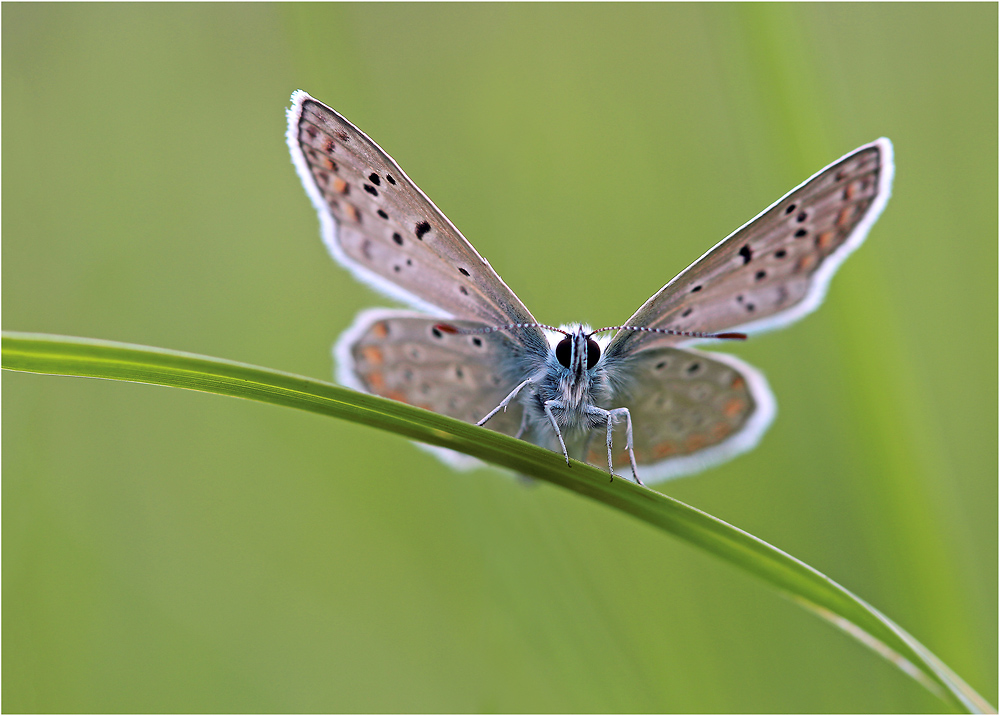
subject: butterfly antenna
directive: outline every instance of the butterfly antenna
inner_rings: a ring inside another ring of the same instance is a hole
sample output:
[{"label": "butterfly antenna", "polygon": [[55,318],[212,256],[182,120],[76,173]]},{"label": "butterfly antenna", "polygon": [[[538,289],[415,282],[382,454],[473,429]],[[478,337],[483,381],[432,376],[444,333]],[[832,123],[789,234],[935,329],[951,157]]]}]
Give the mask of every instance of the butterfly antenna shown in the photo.
[{"label": "butterfly antenna", "polygon": [[702,332],[655,328],[639,326],[611,326],[595,330],[590,335],[606,331],[617,330],[628,330],[696,338],[706,338],[728,340],[746,340],[747,334],[735,332],[713,333],[706,333]]},{"label": "butterfly antenna", "polygon": [[440,323],[435,325],[434,328],[444,333],[451,334],[469,335],[476,334],[484,334],[506,330],[533,327],[550,330],[568,336],[571,334],[562,329],[547,325],[538,323],[516,323],[490,327],[477,328],[473,329],[459,328],[449,324]]}]

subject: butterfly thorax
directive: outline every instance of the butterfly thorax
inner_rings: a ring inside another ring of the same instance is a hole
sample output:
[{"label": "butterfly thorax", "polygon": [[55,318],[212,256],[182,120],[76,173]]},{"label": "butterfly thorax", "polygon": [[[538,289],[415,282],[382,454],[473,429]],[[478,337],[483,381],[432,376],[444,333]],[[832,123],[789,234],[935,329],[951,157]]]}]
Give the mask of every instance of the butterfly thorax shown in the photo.
[{"label": "butterfly thorax", "polygon": [[600,360],[602,353],[601,347],[590,335],[589,327],[577,324],[563,337],[559,337],[551,347],[544,363],[533,376],[531,393],[525,397],[524,403],[535,423],[546,427],[550,422],[545,411],[546,404],[552,405],[552,414],[562,430],[590,430],[594,425],[594,416],[587,411],[591,406],[604,404],[611,395],[606,371]]}]

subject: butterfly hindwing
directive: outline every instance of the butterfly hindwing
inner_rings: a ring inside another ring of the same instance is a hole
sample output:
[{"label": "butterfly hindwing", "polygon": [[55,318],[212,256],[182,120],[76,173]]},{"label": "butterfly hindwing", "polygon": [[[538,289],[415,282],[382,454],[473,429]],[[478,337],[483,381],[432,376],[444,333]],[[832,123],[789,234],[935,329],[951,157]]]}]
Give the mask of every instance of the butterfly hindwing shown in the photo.
[{"label": "butterfly hindwing", "polygon": [[[351,387],[472,423],[477,422],[498,405],[516,384],[511,375],[518,368],[512,362],[518,351],[509,337],[502,332],[474,335],[464,335],[441,331],[437,326],[441,320],[415,313],[373,308],[358,315],[352,327],[343,334],[335,348],[340,382]],[[490,420],[486,427],[515,436],[521,426],[522,406],[516,402]],[[453,321],[449,324],[461,328],[477,328],[482,324]]]},{"label": "butterfly hindwing", "polygon": [[[644,479],[656,481],[697,471],[751,449],[756,444],[771,422],[775,413],[775,402],[765,378],[749,365],[729,355],[669,347],[660,347],[642,351],[623,360],[617,372],[617,386],[607,405],[629,408],[633,426],[634,454]],[[594,430],[588,444],[587,461],[598,467],[607,467],[606,431]],[[615,467],[627,468],[625,422],[621,421],[615,426],[613,437]]]},{"label": "butterfly hindwing", "polygon": [[[830,278],[847,255],[861,244],[889,197],[893,172],[892,145],[886,138],[861,147],[822,170],[710,250],[655,294],[630,318],[626,325],[712,333],[727,331],[747,332],[780,327],[814,310],[822,300]],[[614,338],[608,351],[622,355],[646,346],[682,343],[683,337],[622,330]]]}]

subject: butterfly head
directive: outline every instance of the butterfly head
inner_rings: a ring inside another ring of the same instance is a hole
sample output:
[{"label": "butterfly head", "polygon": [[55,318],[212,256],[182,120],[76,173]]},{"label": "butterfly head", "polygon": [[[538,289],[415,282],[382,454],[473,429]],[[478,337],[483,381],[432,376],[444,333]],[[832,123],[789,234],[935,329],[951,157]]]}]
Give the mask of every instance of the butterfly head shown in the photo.
[{"label": "butterfly head", "polygon": [[552,354],[558,364],[575,376],[582,376],[584,372],[593,370],[600,360],[606,340],[599,341],[594,338],[594,333],[589,326],[578,324],[571,326],[563,326],[558,329],[550,329],[550,343]]},{"label": "butterfly head", "polygon": [[610,337],[596,337],[589,325],[571,324],[557,328],[548,326],[542,327],[546,334],[549,350],[542,369],[535,376],[539,394],[560,404],[567,413],[565,418],[572,423],[574,418],[567,417],[586,405],[592,405],[606,393],[608,387],[606,367],[602,359]]}]

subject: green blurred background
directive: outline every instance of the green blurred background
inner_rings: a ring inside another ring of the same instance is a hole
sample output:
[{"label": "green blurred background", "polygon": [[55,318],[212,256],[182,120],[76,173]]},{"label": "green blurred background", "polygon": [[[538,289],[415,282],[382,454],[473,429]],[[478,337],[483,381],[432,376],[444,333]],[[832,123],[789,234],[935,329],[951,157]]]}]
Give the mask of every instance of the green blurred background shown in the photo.
[{"label": "green blurred background", "polygon": [[[3,194],[3,328],[105,338],[199,352],[328,379],[330,346],[360,308],[387,304],[329,259],[284,143],[287,96],[300,87],[342,112],[390,152],[490,261],[542,322],[618,323],[689,262],[810,174],[861,144],[884,134],[896,144],[895,194],[865,246],[839,271],[823,309],[798,325],[730,349],[766,372],[779,403],[777,420],[756,451],[697,477],[660,485],[661,490],[749,531],[825,572],[899,622],[993,702],[997,700],[997,4],[685,5],[136,5],[7,3],[2,6]],[[7,373],[3,374],[3,711],[935,711],[941,704],[891,665],[750,577],[630,518],[545,484],[529,490],[492,469],[457,474],[395,435],[276,407],[150,386]]]}]

